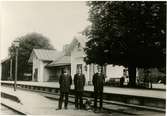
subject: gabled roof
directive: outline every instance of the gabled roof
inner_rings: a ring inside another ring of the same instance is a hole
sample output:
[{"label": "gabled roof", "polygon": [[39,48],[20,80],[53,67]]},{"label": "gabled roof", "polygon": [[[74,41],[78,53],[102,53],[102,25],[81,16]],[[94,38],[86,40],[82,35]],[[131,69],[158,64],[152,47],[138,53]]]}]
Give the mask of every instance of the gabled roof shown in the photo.
[{"label": "gabled roof", "polygon": [[70,53],[75,47],[79,45],[81,49],[82,48],[85,48],[86,41],[87,41],[85,36],[80,35],[76,36],[75,36],[71,43],[70,42],[69,49]]},{"label": "gabled roof", "polygon": [[1,64],[5,62],[10,60],[11,56],[10,58],[9,56],[1,60]]},{"label": "gabled roof", "polygon": [[50,67],[55,66],[59,66],[70,65],[71,63],[71,59],[70,58],[72,57],[68,56],[63,56],[61,57],[55,61],[54,61],[46,66]]},{"label": "gabled roof", "polygon": [[29,63],[33,62],[32,61],[33,55],[36,55],[37,58],[43,61],[53,61],[59,58],[65,54],[62,52],[58,52],[57,50],[53,50],[41,49],[33,49],[32,53],[31,54],[29,59]]},{"label": "gabled roof", "polygon": [[86,37],[81,35],[77,35],[76,38],[75,36],[71,44],[75,44],[80,43],[80,45],[83,49],[85,47],[86,39]]}]

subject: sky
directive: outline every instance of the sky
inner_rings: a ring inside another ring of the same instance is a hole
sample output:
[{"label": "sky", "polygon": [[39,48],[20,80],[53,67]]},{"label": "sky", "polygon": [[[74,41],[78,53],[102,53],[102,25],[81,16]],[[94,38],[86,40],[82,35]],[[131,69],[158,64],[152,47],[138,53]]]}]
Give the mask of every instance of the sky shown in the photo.
[{"label": "sky", "polygon": [[53,1],[49,2],[45,1],[41,1],[36,2],[30,1],[25,2],[21,1],[2,1],[4,2],[0,2],[0,35],[0,50],[1,60],[7,57],[8,55],[8,49],[11,45],[15,38],[25,35],[29,33],[34,32],[40,33],[48,38],[53,46],[58,50],[61,51],[63,46],[64,45],[70,43],[74,37],[75,36],[80,32],[84,30],[85,27],[91,23],[88,20],[88,7],[84,1],[67,2],[63,1],[64,2]]}]

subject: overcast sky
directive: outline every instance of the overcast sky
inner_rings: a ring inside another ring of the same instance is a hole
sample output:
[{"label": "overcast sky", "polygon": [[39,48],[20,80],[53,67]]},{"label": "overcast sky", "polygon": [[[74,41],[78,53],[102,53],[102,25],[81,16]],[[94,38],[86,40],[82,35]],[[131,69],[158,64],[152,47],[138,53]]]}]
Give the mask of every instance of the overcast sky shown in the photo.
[{"label": "overcast sky", "polygon": [[54,1],[50,2],[31,2],[33,1],[25,2],[18,1],[13,2],[7,1],[9,2],[1,2],[1,24],[0,26],[1,28],[0,32],[1,36],[0,40],[1,58],[2,59],[8,56],[8,47],[11,46],[12,41],[17,37],[22,36],[28,33],[35,32],[40,33],[49,38],[51,42],[52,45],[58,50],[62,50],[63,45],[71,42],[73,38],[77,33],[82,31],[89,23],[88,18],[88,7],[85,2],[78,1],[74,2],[58,2]]}]

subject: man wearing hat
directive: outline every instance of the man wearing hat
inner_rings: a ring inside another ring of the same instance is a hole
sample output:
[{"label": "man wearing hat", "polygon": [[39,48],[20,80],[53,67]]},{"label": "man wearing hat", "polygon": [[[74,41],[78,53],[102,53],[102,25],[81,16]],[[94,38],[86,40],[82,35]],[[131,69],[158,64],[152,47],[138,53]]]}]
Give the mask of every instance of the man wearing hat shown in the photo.
[{"label": "man wearing hat", "polygon": [[100,110],[104,109],[103,108],[103,88],[105,81],[105,77],[102,73],[102,67],[98,66],[97,69],[97,74],[96,72],[93,76],[92,84],[93,82],[94,90],[94,111],[98,110],[97,109],[97,99],[100,99]]},{"label": "man wearing hat", "polygon": [[77,74],[74,75],[74,80],[75,94],[76,95],[75,100],[75,108],[78,109],[82,109],[83,107],[83,98],[82,97],[84,89],[85,83],[85,76],[86,75],[82,74],[82,70],[80,69],[79,68]]},{"label": "man wearing hat", "polygon": [[60,89],[60,95],[58,109],[56,110],[62,109],[63,98],[65,97],[65,99],[64,108],[67,109],[68,101],[68,97],[70,90],[71,85],[72,83],[72,79],[70,75],[68,74],[66,69],[63,69],[63,73],[60,77],[59,79]]}]

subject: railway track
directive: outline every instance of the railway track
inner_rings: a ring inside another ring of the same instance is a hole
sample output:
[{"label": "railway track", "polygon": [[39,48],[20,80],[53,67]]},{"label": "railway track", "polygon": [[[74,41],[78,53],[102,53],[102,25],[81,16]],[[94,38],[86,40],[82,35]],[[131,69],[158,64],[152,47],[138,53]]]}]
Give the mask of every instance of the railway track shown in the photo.
[{"label": "railway track", "polygon": [[[104,100],[104,110],[108,111],[112,111],[125,114],[131,115],[135,115],[138,113],[134,112],[134,113],[129,110],[127,110],[125,111],[124,109],[142,110],[154,111],[164,113],[165,111],[165,109],[159,108],[150,107],[146,106],[142,106],[131,104],[122,103],[117,101],[114,101]],[[59,91],[57,90],[54,91],[49,89],[50,88],[45,89],[47,88],[40,89],[42,88],[37,88],[29,86],[19,86],[16,88],[23,90],[34,92],[40,93],[42,95],[50,99],[54,100],[58,100],[59,98]],[[74,102],[74,98],[75,98],[73,94],[71,95],[69,95],[69,102],[73,104]],[[88,97],[84,97],[84,101],[85,100],[89,98],[92,102],[93,100],[93,98]],[[2,85],[7,87],[11,87],[13,86],[6,85]],[[107,106],[111,106],[112,104],[112,108],[108,108]]]},{"label": "railway track", "polygon": [[27,115],[9,106],[2,103],[1,102],[0,106],[1,104],[0,109],[1,107],[0,111],[0,115]]}]

